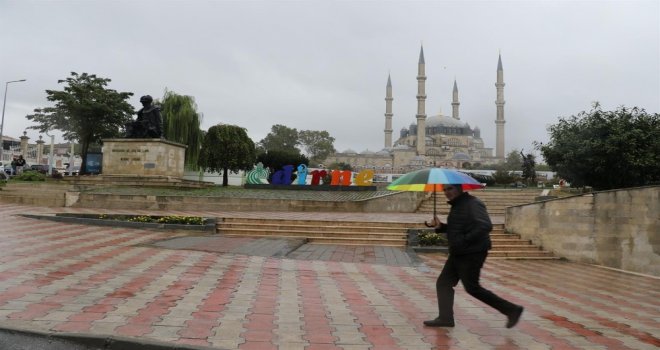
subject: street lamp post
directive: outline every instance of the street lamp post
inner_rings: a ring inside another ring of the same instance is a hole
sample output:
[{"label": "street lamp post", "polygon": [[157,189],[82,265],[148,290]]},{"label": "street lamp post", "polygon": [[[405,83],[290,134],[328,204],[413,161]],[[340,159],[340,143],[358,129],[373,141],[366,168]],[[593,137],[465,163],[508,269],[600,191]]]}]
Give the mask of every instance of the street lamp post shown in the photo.
[{"label": "street lamp post", "polygon": [[[23,82],[27,80],[25,79],[20,79],[22,80],[7,81],[6,84],[4,95],[3,107],[2,112],[2,118],[0,126],[0,162],[3,161],[4,142],[3,138],[4,122],[5,110],[7,95],[8,85],[11,83],[19,82]],[[3,162],[3,167],[2,171],[4,171],[4,164]]]},{"label": "street lamp post", "polygon": [[47,131],[46,134],[46,135],[50,137],[50,141],[51,141],[50,145],[49,156],[49,165],[48,172],[49,176],[52,176],[53,172],[53,165],[54,161],[53,157],[54,139],[54,135],[50,135]]}]

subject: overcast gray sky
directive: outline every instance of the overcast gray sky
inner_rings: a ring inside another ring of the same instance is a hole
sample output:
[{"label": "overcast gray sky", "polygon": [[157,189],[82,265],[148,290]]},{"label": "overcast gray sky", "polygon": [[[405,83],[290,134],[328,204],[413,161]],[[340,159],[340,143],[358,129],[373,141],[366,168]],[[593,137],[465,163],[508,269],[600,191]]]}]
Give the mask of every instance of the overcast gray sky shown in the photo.
[{"label": "overcast gray sky", "polygon": [[[0,82],[27,78],[26,82],[8,85],[4,134],[17,138],[31,123],[24,117],[35,108],[49,106],[44,90],[64,88],[56,80],[68,78],[71,72],[85,72],[112,79],[109,88],[136,93],[130,102],[138,110],[140,95],[149,94],[159,99],[166,88],[195,98],[203,118],[202,129],[224,122],[245,127],[255,143],[265,137],[275,123],[302,130],[326,130],[334,137],[337,150],[381,150],[384,144],[385,87],[390,72],[393,86],[394,139],[398,138],[399,130],[415,122],[417,62],[421,43],[424,47],[427,75],[427,115],[451,114],[451,95],[454,77],[458,81],[461,120],[480,127],[486,146],[495,148],[495,85],[498,52],[502,55],[504,79],[506,151],[520,149],[531,150],[533,141],[548,141],[547,126],[557,122],[558,118],[589,110],[593,101],[599,101],[606,110],[622,105],[641,107],[654,114],[660,111],[660,1],[182,1],[58,1],[0,0]],[[27,130],[33,140],[39,136],[35,130]]]}]

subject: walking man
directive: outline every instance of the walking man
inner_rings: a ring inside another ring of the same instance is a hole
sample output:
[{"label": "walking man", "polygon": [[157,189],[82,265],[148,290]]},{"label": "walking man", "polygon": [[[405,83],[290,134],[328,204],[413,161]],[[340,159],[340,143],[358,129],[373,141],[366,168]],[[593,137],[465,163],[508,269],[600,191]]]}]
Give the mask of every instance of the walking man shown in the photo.
[{"label": "walking man", "polygon": [[436,282],[439,316],[432,320],[424,321],[424,325],[431,327],[454,327],[453,305],[454,301],[454,288],[460,279],[467,293],[497,310],[507,316],[506,328],[510,328],[516,325],[523,311],[523,307],[512,303],[499,297],[490,291],[482,287],[479,282],[480,272],[491,246],[489,233],[492,229],[492,224],[484,203],[477,198],[463,191],[460,184],[443,185],[443,191],[451,206],[446,225],[435,216],[430,226],[435,228],[436,233],[446,233],[449,246],[449,256]]}]

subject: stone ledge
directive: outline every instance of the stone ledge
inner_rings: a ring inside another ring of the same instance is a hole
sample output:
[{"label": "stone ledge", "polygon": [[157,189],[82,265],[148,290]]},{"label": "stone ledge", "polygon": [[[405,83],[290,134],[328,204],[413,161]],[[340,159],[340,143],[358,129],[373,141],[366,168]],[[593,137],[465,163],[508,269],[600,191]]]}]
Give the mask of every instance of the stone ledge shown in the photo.
[{"label": "stone ledge", "polygon": [[72,186],[79,187],[92,187],[125,186],[139,186],[162,187],[191,188],[206,188],[216,186],[211,182],[189,180],[171,176],[153,175],[133,175],[127,174],[125,175],[107,175],[85,176],[75,176],[65,177],[61,180]]}]

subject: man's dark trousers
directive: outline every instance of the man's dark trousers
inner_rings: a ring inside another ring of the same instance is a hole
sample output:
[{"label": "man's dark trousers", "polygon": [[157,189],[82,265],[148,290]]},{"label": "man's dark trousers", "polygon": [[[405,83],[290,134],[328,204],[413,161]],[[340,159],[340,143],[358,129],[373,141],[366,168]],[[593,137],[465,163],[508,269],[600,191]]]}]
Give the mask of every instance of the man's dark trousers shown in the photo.
[{"label": "man's dark trousers", "polygon": [[460,279],[467,293],[497,310],[506,315],[515,310],[516,305],[499,297],[479,284],[480,271],[487,257],[488,252],[480,252],[476,253],[457,255],[450,254],[441,273],[438,278],[436,284],[439,312],[439,319],[445,321],[453,321],[454,288]]}]

